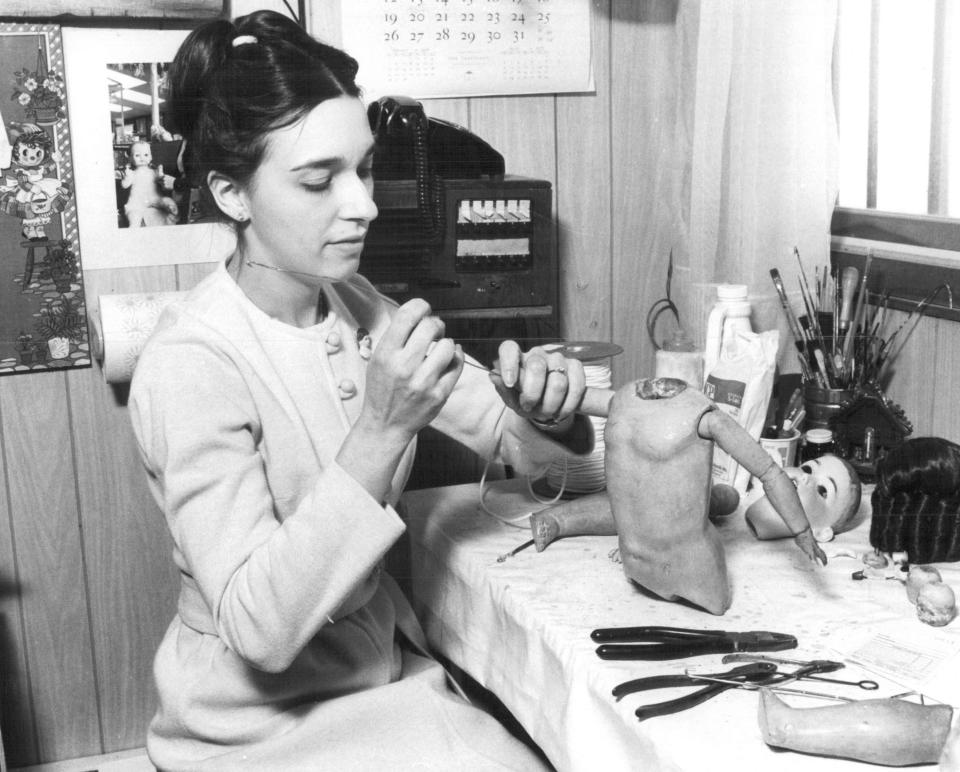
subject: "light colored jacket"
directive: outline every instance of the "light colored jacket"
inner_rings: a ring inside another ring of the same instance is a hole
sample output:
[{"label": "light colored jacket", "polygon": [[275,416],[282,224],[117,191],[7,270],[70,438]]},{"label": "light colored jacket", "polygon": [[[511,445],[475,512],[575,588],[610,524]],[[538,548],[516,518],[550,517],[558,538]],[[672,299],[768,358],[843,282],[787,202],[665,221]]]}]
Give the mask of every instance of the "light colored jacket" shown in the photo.
[{"label": "light colored jacket", "polygon": [[[167,309],[140,359],[131,385],[130,412],[152,492],[167,518],[182,582],[177,614],[158,652],[154,670],[161,701],[147,744],[155,764],[164,768],[186,768],[215,751],[255,746],[308,720],[305,706],[395,682],[401,677],[401,659],[393,637],[398,623],[412,641],[423,640],[406,602],[380,569],[384,555],[406,529],[394,508],[407,478],[415,449],[411,443],[397,471],[385,506],[374,500],[334,458],[363,402],[366,363],[357,344],[357,328],[369,330],[375,347],[396,307],[359,276],[328,291],[330,314],[317,326],[303,330],[272,319],[251,303],[221,265],[181,303]],[[538,473],[565,451],[504,406],[483,371],[466,366],[457,387],[433,426],[486,457],[509,463],[520,473]]]}]

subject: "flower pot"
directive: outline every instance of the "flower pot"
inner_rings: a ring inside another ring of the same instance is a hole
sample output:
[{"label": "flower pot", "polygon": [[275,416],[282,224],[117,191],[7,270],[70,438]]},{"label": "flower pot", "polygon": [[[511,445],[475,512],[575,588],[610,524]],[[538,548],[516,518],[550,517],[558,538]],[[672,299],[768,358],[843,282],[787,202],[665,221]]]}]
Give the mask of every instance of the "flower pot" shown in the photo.
[{"label": "flower pot", "polygon": [[56,107],[37,107],[32,110],[33,118],[33,122],[42,126],[48,126],[56,124],[59,119],[59,109]]},{"label": "flower pot", "polygon": [[54,337],[47,341],[49,353],[52,359],[63,359],[69,356],[70,352],[70,342],[69,338],[63,337]]}]

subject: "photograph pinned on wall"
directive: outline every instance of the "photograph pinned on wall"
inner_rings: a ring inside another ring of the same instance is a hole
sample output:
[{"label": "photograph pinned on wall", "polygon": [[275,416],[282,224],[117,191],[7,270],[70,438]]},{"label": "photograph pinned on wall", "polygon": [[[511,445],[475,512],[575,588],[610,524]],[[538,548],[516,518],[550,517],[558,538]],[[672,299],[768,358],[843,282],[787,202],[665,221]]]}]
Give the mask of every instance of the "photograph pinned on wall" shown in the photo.
[{"label": "photograph pinned on wall", "polygon": [[182,137],[166,128],[166,105],[168,62],[107,63],[106,73],[113,142],[116,187],[117,227],[132,228],[214,222],[210,204],[198,188],[190,186],[182,172],[181,154],[184,148]]},{"label": "photograph pinned on wall", "polygon": [[0,27],[0,82],[11,85],[11,91],[0,92],[0,375],[91,366],[86,307],[81,267],[71,135],[64,81],[64,62],[59,25],[2,23]]},{"label": "photograph pinned on wall", "polygon": [[74,111],[72,126],[76,159],[77,202],[85,269],[158,266],[222,260],[235,244],[232,232],[214,220],[213,207],[198,187],[192,187],[182,173],[183,139],[172,130],[167,113],[166,79],[170,63],[189,30],[152,30],[67,28],[63,31],[68,102],[84,107]]}]

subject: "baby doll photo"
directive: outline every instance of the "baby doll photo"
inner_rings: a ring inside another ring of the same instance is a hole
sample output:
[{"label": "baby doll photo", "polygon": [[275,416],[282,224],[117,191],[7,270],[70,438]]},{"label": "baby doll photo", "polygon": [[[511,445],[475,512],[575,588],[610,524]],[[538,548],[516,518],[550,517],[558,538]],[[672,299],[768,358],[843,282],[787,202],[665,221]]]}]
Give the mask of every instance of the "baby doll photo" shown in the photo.
[{"label": "baby doll photo", "polygon": [[129,192],[123,208],[127,227],[135,228],[140,227],[177,224],[180,209],[171,194],[174,184],[174,177],[164,174],[163,165],[154,165],[150,142],[144,140],[137,140],[132,143],[129,149],[127,166],[116,171],[116,176],[119,181],[121,190]]}]

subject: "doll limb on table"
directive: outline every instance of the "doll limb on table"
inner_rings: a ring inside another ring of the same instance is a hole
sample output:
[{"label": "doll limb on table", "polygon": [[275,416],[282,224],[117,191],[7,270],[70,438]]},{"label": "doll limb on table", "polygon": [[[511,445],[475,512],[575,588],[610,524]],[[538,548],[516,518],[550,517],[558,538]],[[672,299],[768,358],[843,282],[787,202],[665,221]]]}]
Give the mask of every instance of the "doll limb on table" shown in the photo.
[{"label": "doll limb on table", "polygon": [[821,756],[853,759],[888,766],[902,766],[941,763],[940,770],[955,772],[950,732],[953,710],[949,705],[923,705],[895,698],[862,700],[814,708],[792,708],[768,689],[762,689],[759,703],[758,722],[764,741],[771,746]]},{"label": "doll limb on table", "polygon": [[791,480],[750,435],[703,394],[687,388],[685,383],[672,378],[642,379],[620,388],[610,400],[605,435],[605,467],[608,491],[625,575],[646,590],[665,599],[686,601],[711,613],[723,614],[731,603],[723,545],[709,518],[713,447],[715,442],[762,482],[767,497],[790,528],[798,545],[812,560],[827,561],[815,540]]},{"label": "doll limb on table", "polygon": [[[530,521],[536,552],[544,551],[552,542],[562,538],[589,535],[612,536],[618,535],[608,491],[583,495],[550,507],[534,514]],[[711,485],[708,512],[711,521],[727,516],[736,510],[740,499],[739,492],[732,486],[720,483]]]}]

